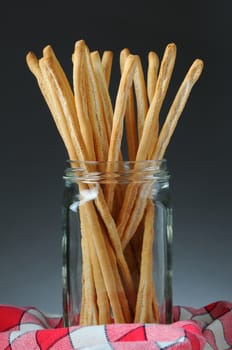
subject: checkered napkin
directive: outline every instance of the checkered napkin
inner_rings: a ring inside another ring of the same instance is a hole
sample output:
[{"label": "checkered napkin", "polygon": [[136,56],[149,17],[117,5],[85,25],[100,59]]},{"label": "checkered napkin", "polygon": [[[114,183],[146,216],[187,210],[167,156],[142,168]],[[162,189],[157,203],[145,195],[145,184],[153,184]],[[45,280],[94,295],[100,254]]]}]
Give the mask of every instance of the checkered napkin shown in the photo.
[{"label": "checkered napkin", "polygon": [[187,307],[174,307],[174,322],[170,325],[144,324],[116,324],[95,326],[62,328],[62,318],[45,314],[33,307],[27,307],[21,308],[12,306],[0,305],[0,350],[101,350],[151,350],[155,349],[184,350],[209,350],[213,349],[222,350],[227,350],[232,349],[232,303],[219,301],[198,309]]}]

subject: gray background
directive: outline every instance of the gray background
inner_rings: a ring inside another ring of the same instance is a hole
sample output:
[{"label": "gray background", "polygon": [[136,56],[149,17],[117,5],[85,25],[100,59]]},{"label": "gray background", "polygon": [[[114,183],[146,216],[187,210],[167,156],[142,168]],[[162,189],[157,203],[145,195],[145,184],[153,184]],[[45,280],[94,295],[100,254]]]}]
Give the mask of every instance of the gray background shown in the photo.
[{"label": "gray background", "polygon": [[168,42],[176,42],[178,49],[177,62],[167,100],[162,112],[163,116],[188,67],[197,56],[206,61],[203,75],[193,91],[166,155],[172,176],[171,187],[174,216],[174,255],[173,268],[174,304],[200,306],[218,300],[232,300],[232,286],[231,269],[232,261],[231,246],[232,242],[231,223],[231,177],[232,173],[231,142],[232,119],[231,114],[231,41],[229,23],[230,1],[156,1],[149,1],[86,2],[74,1],[40,3],[8,2],[2,10],[0,23],[1,51],[0,158],[1,162],[0,187],[0,304],[32,305],[48,312],[61,312],[61,205],[63,186],[62,174],[67,156],[47,108],[32,75],[25,64],[25,56],[30,49],[40,56],[44,46],[51,43],[69,77],[71,73],[71,56],[75,41],[84,38],[91,50],[112,49],[115,53],[115,76],[117,72],[117,56],[122,48],[127,47],[141,56],[145,65],[147,52],[154,49],[160,56]]}]

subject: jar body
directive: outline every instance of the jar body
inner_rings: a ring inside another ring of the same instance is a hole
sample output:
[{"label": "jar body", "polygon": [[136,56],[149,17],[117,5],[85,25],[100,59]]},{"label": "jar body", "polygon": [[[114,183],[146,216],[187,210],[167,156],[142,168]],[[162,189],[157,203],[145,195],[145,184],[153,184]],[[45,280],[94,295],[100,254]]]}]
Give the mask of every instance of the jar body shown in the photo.
[{"label": "jar body", "polygon": [[96,162],[72,162],[71,167],[66,169],[65,176],[65,186],[63,206],[63,265],[62,269],[63,285],[63,310],[65,326],[102,324],[111,323],[131,323],[135,322],[152,323],[168,323],[172,321],[172,263],[171,259],[172,241],[172,212],[169,195],[169,177],[165,161],[121,162],[112,163]]}]

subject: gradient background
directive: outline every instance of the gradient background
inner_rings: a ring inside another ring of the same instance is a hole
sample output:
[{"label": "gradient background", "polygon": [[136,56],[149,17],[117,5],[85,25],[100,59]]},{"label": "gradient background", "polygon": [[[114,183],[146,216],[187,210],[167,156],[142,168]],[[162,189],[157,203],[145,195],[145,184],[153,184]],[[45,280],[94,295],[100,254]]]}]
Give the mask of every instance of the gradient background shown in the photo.
[{"label": "gradient background", "polygon": [[[62,295],[61,290],[61,208],[63,185],[62,175],[67,155],[34,78],[25,64],[25,56],[30,49],[40,56],[44,46],[51,43],[67,73],[71,75],[71,56],[75,41],[84,38],[91,50],[112,49],[117,57],[122,48],[129,47],[132,52],[140,54],[145,65],[147,52],[154,49],[161,56],[167,43],[176,42],[178,49],[177,62],[167,99],[162,112],[163,117],[170,102],[187,69],[197,56],[205,61],[204,73],[191,95],[166,155],[172,177],[172,199],[174,210],[174,278],[174,304],[200,306],[218,300],[232,300],[232,256],[231,252],[232,238],[232,218],[231,211],[232,185],[231,131],[232,127],[231,104],[231,41],[229,24],[231,1],[188,1],[184,0],[144,1],[118,1],[113,2],[107,1],[68,1],[59,3],[50,1],[46,4],[29,2],[8,2],[1,11],[0,31],[1,39],[1,52],[0,157],[1,161],[0,182],[0,303],[19,305],[32,305],[48,312],[61,312]],[[114,64],[117,73],[116,58]]]}]

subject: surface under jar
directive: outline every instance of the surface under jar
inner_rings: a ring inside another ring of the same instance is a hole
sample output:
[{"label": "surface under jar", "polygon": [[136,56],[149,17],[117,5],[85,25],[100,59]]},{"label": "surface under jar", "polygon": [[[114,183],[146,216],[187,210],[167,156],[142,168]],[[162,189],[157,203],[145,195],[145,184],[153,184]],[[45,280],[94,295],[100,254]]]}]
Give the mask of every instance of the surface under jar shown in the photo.
[{"label": "surface under jar", "polygon": [[111,162],[89,162],[70,161],[64,175],[65,185],[63,205],[63,240],[62,244],[63,256],[62,276],[63,280],[63,313],[65,326],[117,323],[168,323],[172,321],[172,263],[171,259],[172,241],[172,211],[170,203],[169,186],[169,176],[166,160],[156,161],[131,162],[127,161]]}]

